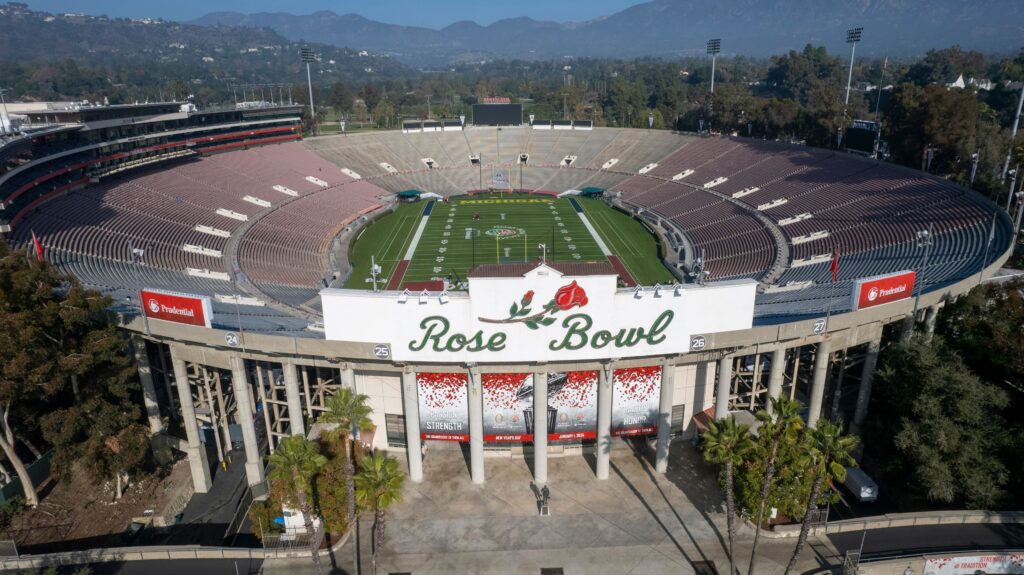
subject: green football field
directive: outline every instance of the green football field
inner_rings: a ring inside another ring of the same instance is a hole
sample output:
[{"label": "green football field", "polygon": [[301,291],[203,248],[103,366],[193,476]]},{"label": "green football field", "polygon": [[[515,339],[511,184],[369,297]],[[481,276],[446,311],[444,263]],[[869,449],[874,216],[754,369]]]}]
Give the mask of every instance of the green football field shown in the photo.
[{"label": "green football field", "polygon": [[[354,269],[343,287],[355,289],[371,289],[370,270],[371,255],[381,268],[377,284],[381,290],[388,284],[415,241],[411,259],[401,279],[402,283],[445,277],[459,283],[475,264],[536,261],[545,250],[548,261],[565,262],[607,261],[606,256],[568,198],[524,194],[461,196],[430,205],[427,222],[417,242],[416,233],[429,203],[424,201],[399,205],[395,212],[379,219],[360,234],[349,252]],[[673,277],[659,260],[657,241],[642,224],[598,199],[575,198],[612,254],[617,256],[639,284],[672,283]]]}]

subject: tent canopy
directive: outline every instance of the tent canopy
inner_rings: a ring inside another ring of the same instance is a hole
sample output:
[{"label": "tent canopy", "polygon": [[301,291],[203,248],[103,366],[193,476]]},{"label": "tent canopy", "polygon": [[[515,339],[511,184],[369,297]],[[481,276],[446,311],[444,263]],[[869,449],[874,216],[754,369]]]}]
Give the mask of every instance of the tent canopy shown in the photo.
[{"label": "tent canopy", "polygon": [[422,192],[418,190],[414,189],[409,189],[397,193],[396,195],[400,198],[406,199],[409,198],[416,198],[420,196]]},{"label": "tent canopy", "polygon": [[584,187],[581,191],[581,195],[586,196],[594,196],[603,195],[605,189],[597,187]]}]

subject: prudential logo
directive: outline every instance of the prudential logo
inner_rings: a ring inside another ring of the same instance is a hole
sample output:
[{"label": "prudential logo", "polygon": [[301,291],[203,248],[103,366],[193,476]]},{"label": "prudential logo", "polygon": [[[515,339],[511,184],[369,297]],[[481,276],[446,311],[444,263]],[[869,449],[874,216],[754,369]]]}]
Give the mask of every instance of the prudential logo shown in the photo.
[{"label": "prudential logo", "polygon": [[149,310],[153,313],[159,313],[161,308],[159,303],[155,298],[150,298],[147,303]]},{"label": "prudential logo", "polygon": [[869,290],[868,297],[868,301],[872,302],[876,300],[878,298],[879,292],[878,288],[877,287],[873,287]]}]

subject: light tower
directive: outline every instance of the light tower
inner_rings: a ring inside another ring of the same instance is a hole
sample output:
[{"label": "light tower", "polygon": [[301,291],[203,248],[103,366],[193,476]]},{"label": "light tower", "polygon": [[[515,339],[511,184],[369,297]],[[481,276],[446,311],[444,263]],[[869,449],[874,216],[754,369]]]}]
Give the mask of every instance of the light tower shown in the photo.
[{"label": "light tower", "polygon": [[708,54],[712,56],[712,65],[710,85],[710,91],[713,95],[714,91],[716,55],[720,52],[721,39],[715,39],[711,39],[707,41],[706,50]]},{"label": "light tower", "polygon": [[848,106],[852,80],[852,72],[853,68],[856,44],[860,42],[862,37],[863,27],[848,29],[846,37],[846,42],[851,44],[851,56],[848,74],[848,80],[845,97],[844,106]]},{"label": "light tower", "polygon": [[306,64],[307,74],[307,79],[309,99],[311,121],[314,127],[315,125],[315,112],[311,80],[310,64],[316,61],[316,55],[312,48],[304,47],[300,50],[301,61]]}]

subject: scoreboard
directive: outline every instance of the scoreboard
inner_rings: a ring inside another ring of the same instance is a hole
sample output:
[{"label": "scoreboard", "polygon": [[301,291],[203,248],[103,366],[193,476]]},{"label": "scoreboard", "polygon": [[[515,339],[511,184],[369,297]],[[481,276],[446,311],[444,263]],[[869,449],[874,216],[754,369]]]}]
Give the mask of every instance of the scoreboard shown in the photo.
[{"label": "scoreboard", "polygon": [[523,113],[522,104],[502,103],[485,103],[481,104],[474,104],[472,108],[472,124],[479,126],[518,126],[523,124]]}]

